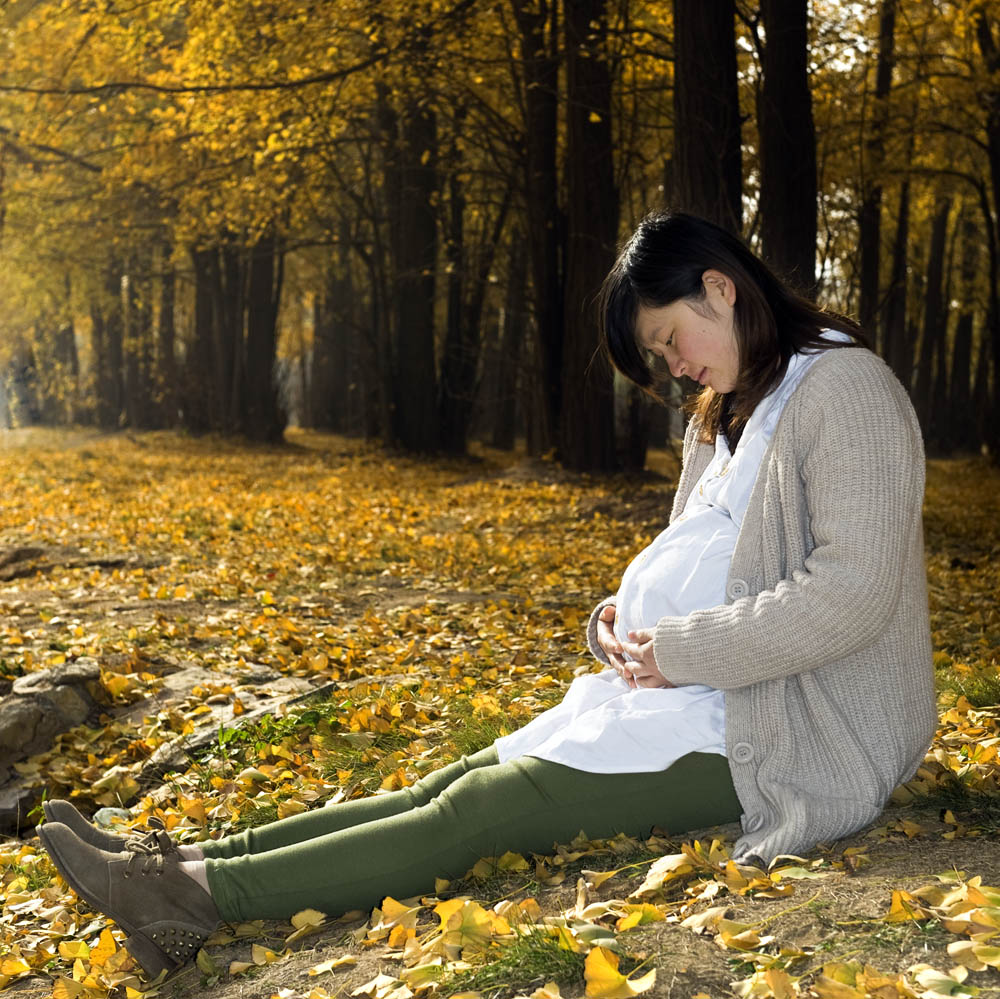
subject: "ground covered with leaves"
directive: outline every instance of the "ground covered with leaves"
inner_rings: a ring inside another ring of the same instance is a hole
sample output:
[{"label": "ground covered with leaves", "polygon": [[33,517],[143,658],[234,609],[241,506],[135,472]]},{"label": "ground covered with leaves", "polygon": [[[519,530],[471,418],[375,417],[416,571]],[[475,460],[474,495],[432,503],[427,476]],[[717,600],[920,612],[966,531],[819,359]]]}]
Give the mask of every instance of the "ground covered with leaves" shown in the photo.
[{"label": "ground covered with leaves", "polygon": [[[558,699],[576,672],[592,668],[581,635],[591,605],[614,588],[627,560],[664,526],[677,466],[671,454],[656,455],[657,475],[607,481],[567,475],[554,466],[490,454],[465,462],[416,462],[341,439],[297,433],[288,448],[268,450],[169,436],[24,433],[3,441],[0,549],[36,550],[27,570],[0,581],[0,694],[19,676],[87,657],[99,662],[101,718],[61,735],[51,750],[18,763],[18,776],[41,796],[63,797],[141,831],[155,815],[182,841],[197,841],[347,798],[397,789],[520,724]],[[736,827],[705,831],[685,842],[662,838],[556,843],[548,856],[484,858],[462,881],[437,883],[433,897],[384,900],[372,913],[299,913],[291,924],[247,923],[218,932],[191,966],[147,995],[409,998],[413,996],[739,996],[832,999],[963,996],[1000,991],[999,787],[1000,472],[972,459],[929,463],[926,523],[932,620],[942,724],[924,766],[873,829],[761,870],[734,865],[728,855]],[[150,988],[122,947],[119,930],[75,898],[31,836],[0,842],[0,987],[17,996],[125,997]],[[249,709],[277,675],[316,692],[262,716]],[[149,764],[188,742],[208,722],[212,736],[165,773]],[[200,680],[188,690],[179,682],[194,665]]]}]

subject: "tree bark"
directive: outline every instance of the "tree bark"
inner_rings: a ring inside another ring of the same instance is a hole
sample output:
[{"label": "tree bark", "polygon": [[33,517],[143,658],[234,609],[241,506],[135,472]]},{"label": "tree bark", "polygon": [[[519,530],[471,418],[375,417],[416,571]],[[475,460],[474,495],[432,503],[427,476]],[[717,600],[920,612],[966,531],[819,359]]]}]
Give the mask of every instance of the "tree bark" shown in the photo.
[{"label": "tree bark", "polygon": [[457,455],[465,453],[473,411],[478,393],[478,372],[482,350],[481,325],[488,281],[497,246],[501,238],[511,200],[511,192],[508,188],[487,232],[482,232],[477,245],[468,245],[465,234],[465,194],[458,176],[457,164],[449,179],[449,197],[450,219],[447,254],[449,264],[447,321],[439,384],[439,417],[442,445],[446,452]]},{"label": "tree bark", "polygon": [[529,450],[538,454],[554,445],[561,411],[565,286],[564,262],[566,221],[559,203],[557,160],[559,78],[559,0],[510,0],[519,31],[525,123],[524,147],[525,199],[532,296],[539,365],[533,372],[536,382],[528,391],[529,397],[541,397],[545,403],[537,412],[531,407],[535,419],[528,433]]},{"label": "tree bark", "polygon": [[124,407],[128,426],[147,430],[156,424],[150,407],[153,396],[152,377],[152,317],[150,279],[151,271],[151,258],[148,252],[142,251],[133,254],[126,279],[123,349],[125,389]]},{"label": "tree bark", "polygon": [[886,312],[885,359],[905,388],[909,390],[912,371],[912,356],[913,346],[908,337],[906,327],[907,283],[907,252],[909,237],[910,195],[910,182],[908,177],[902,181],[893,253],[892,270]]},{"label": "tree bark", "polygon": [[159,309],[157,332],[156,373],[156,396],[161,426],[172,427],[177,424],[178,417],[175,301],[176,287],[176,273],[171,259],[172,253],[170,245],[165,242],[160,245],[160,258]]},{"label": "tree bark", "polygon": [[935,355],[940,356],[945,335],[947,317],[943,292],[944,263],[946,240],[951,201],[949,197],[940,197],[937,202],[931,230],[927,266],[924,305],[924,320],[913,397],[915,407],[925,438],[928,436],[931,410],[932,368]]},{"label": "tree bark", "polygon": [[506,297],[500,327],[499,341],[496,346],[494,363],[495,371],[494,390],[495,404],[493,417],[492,446],[505,450],[513,450],[516,441],[517,391],[519,361],[528,318],[524,307],[525,289],[527,277],[527,262],[523,234],[516,230],[512,235],[507,277]]},{"label": "tree bark", "polygon": [[185,377],[180,399],[184,426],[193,433],[204,433],[213,428],[214,398],[219,388],[216,384],[214,351],[215,331],[214,284],[215,250],[211,248],[191,248],[191,257],[194,276],[194,310],[192,335],[185,354]]},{"label": "tree bark", "polygon": [[895,18],[898,0],[881,0],[879,20],[879,45],[876,74],[875,104],[862,167],[862,202],[859,215],[860,277],[859,302],[859,322],[877,344],[880,338],[878,318],[880,288],[882,172],[884,157],[884,138],[888,117],[888,99],[890,94],[894,61]]},{"label": "tree bark", "polygon": [[990,247],[988,334],[993,373],[988,415],[982,420],[986,430],[986,441],[995,462],[1000,462],[1000,366],[1000,294],[998,290],[998,231],[1000,219],[1000,84],[1000,48],[995,41],[993,24],[985,5],[978,10],[975,20],[977,40],[988,74],[989,83],[980,97],[987,111],[986,139],[992,194],[992,212],[988,204],[984,205]]},{"label": "tree bark", "polygon": [[437,266],[438,239],[435,206],[437,191],[437,127],[434,109],[412,94],[400,113],[391,106],[389,91],[383,88],[380,94],[380,121],[384,154],[383,184],[389,228],[389,244],[393,269],[391,301],[387,303],[391,344],[388,402],[391,410],[390,441],[406,450],[423,453],[436,451],[440,445],[437,411],[437,382],[435,352],[435,277]]},{"label": "tree bark", "polygon": [[815,268],[817,220],[816,142],[808,75],[808,0],[761,0],[761,10],[766,38],[762,63],[763,80],[758,109],[760,145],[760,227],[763,256],[778,273],[808,295],[816,294]]},{"label": "tree bark", "polygon": [[122,380],[122,335],[123,329],[122,308],[121,267],[115,260],[107,265],[103,301],[91,306],[96,404],[95,416],[98,426],[110,429],[117,428],[120,424],[123,397]]},{"label": "tree bark", "polygon": [[975,316],[975,285],[978,263],[979,232],[967,215],[962,224],[961,285],[960,308],[956,325],[951,359],[948,404],[951,415],[950,433],[947,442],[948,450],[967,450],[979,444],[974,439],[975,423],[971,409],[972,364],[973,360],[972,348]]},{"label": "tree bark", "polygon": [[252,441],[276,442],[282,439],[286,418],[279,402],[278,386],[276,382],[277,340],[277,323],[284,273],[284,254],[277,232],[271,231],[263,236],[250,250],[247,297],[245,353],[241,367],[245,374],[245,383],[241,392],[244,403],[242,430]]},{"label": "tree bark", "polygon": [[577,470],[611,470],[617,463],[611,367],[598,355],[599,331],[594,299],[614,259],[618,220],[618,200],[613,167],[611,115],[611,75],[606,53],[607,14],[604,0],[576,0],[566,6],[567,96],[567,175],[568,213],[566,271],[566,315],[560,419],[559,456],[564,465]]},{"label": "tree bark", "polygon": [[672,166],[669,172],[673,183],[673,205],[702,216],[735,233],[740,233],[742,221],[742,184],[741,129],[738,93],[734,0],[674,0],[674,132]]}]

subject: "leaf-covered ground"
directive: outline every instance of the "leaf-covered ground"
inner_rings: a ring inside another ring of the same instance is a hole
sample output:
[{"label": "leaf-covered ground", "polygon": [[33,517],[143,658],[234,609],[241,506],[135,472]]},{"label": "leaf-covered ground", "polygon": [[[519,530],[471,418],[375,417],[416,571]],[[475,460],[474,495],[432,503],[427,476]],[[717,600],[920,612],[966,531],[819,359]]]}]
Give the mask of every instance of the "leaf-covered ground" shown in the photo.
[{"label": "leaf-covered ground", "polygon": [[[164,435],[107,437],[29,432],[5,437],[0,549],[38,547],[32,573],[0,583],[0,693],[16,676],[85,656],[99,660],[104,715],[96,727],[75,729],[18,768],[40,795],[73,797],[83,808],[124,807],[139,829],[156,814],[184,841],[213,836],[340,799],[399,787],[519,724],[558,699],[576,671],[592,668],[582,649],[582,628],[593,602],[613,589],[629,557],[665,524],[676,466],[668,453],[654,456],[659,475],[609,482],[566,475],[555,467],[488,454],[469,462],[415,462],[338,438],[298,433],[289,448],[266,450]],[[930,464],[926,515],[930,595],[942,714],[940,733],[918,777],[872,830],[760,872],[728,862],[732,826],[689,839],[563,844],[546,858],[507,856],[483,862],[460,883],[438,884],[435,898],[385,901],[373,914],[302,913],[294,925],[247,924],[216,935],[189,969],[159,988],[159,995],[326,997],[338,994],[403,999],[412,995],[663,996],[960,996],[1000,991],[1000,869],[997,771],[1000,632],[1000,474],[977,459]],[[145,987],[109,923],[79,902],[49,865],[35,838],[0,843],[0,986],[17,996],[125,996]],[[241,726],[240,717],[259,691],[262,667],[322,687],[319,696]],[[160,780],[142,776],[153,754],[190,736],[222,705],[233,722],[219,727],[210,744]],[[205,670],[196,688],[175,690],[169,681],[194,663]]]}]

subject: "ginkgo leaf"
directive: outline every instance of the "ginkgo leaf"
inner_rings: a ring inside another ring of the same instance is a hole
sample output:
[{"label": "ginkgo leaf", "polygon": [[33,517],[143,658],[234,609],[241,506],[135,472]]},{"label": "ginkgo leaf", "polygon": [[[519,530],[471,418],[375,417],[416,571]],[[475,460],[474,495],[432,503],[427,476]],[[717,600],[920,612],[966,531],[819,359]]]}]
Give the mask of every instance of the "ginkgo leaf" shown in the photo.
[{"label": "ginkgo leaf", "polygon": [[604,872],[600,872],[583,869],[580,874],[586,879],[587,886],[592,889],[596,889],[619,873],[620,869]]},{"label": "ginkgo leaf", "polygon": [[251,957],[254,964],[260,966],[270,964],[280,960],[280,956],[272,950],[259,944],[253,944],[251,948]]},{"label": "ginkgo leaf", "polygon": [[917,898],[903,890],[899,889],[893,891],[891,900],[890,909],[887,915],[883,917],[886,922],[902,922],[927,919],[928,915]]},{"label": "ginkgo leaf", "polygon": [[926,999],[963,999],[977,995],[980,990],[972,985],[968,985],[949,974],[941,972],[926,964],[919,964],[910,969],[916,982],[924,991],[920,995]]},{"label": "ginkgo leaf", "polygon": [[584,975],[586,983],[586,995],[592,999],[626,999],[651,989],[655,984],[657,970],[653,969],[636,979],[629,979],[618,971],[620,957],[613,952],[601,947],[596,947],[586,956]]},{"label": "ginkgo leaf", "polygon": [[92,967],[102,967],[108,964],[117,952],[118,947],[110,928],[106,926],[102,931],[97,946],[90,951],[90,962]]},{"label": "ginkgo leaf", "polygon": [[327,973],[337,968],[341,967],[354,966],[357,962],[357,958],[353,955],[342,955],[342,956],[325,961],[313,966],[308,969],[308,975],[313,976]]}]

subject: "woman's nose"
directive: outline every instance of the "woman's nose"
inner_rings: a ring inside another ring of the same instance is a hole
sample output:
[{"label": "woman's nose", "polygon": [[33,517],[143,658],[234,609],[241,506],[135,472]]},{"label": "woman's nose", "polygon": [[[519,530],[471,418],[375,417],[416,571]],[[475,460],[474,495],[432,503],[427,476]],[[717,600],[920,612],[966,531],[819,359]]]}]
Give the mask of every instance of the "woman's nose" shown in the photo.
[{"label": "woman's nose", "polygon": [[686,368],[684,363],[675,352],[672,356],[668,355],[666,359],[671,374],[675,379],[679,379],[685,372]]}]

